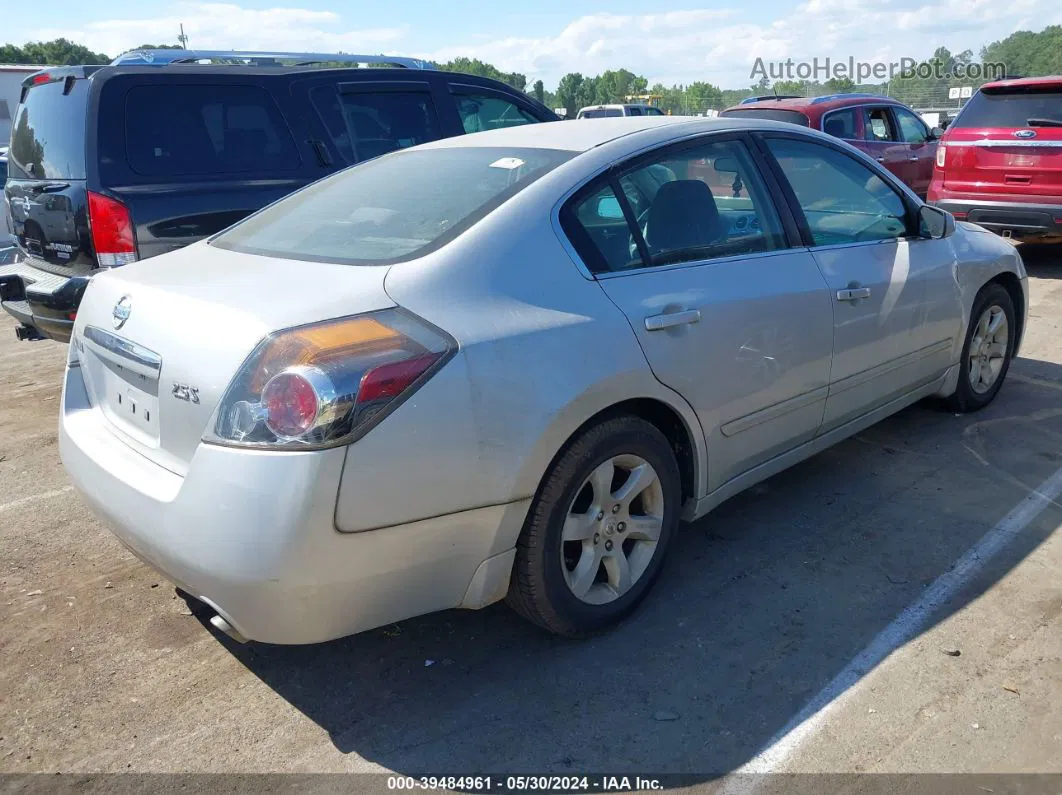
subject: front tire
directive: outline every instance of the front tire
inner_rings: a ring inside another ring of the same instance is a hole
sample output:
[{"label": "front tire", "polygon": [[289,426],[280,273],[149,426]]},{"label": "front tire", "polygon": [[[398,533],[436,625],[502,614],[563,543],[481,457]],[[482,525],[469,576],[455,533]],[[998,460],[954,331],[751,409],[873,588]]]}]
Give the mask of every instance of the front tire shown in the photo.
[{"label": "front tire", "polygon": [[562,451],[547,473],[532,504],[519,540],[507,601],[518,613],[554,634],[579,638],[618,623],[639,605],[659,575],[680,519],[681,485],[678,463],[666,437],[653,425],[635,416],[621,416],[606,420],[584,431]]},{"label": "front tire", "polygon": [[974,301],[971,313],[971,320],[962,351],[958,384],[955,393],[947,400],[950,410],[965,413],[977,411],[992,403],[998,393],[1008,372],[1016,341],[1017,328],[1013,302],[1007,290],[1001,285],[993,283],[983,288]]}]

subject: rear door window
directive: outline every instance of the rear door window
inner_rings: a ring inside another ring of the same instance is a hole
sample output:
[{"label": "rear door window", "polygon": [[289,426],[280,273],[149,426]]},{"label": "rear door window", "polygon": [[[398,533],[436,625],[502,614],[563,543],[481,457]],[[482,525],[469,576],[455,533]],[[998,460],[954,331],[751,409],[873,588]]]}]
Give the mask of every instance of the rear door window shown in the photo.
[{"label": "rear door window", "polygon": [[[45,83],[29,89],[25,102],[18,106],[12,129],[11,147],[8,156],[11,179],[85,179],[86,157],[86,120],[88,81],[83,79]],[[70,85],[66,92],[67,81]]]},{"label": "rear door window", "polygon": [[350,84],[335,86],[320,86],[310,91],[311,101],[324,122],[338,150],[349,163],[364,161],[387,153],[441,138],[438,117],[428,83],[405,86]]},{"label": "rear door window", "polygon": [[1062,91],[1056,89],[1045,91],[1029,91],[1002,93],[980,91],[970,99],[950,126],[957,128],[1025,128],[1031,126],[1030,120],[1045,119],[1062,121]]},{"label": "rear door window", "polygon": [[900,140],[887,108],[881,107],[864,108],[864,140],[875,142],[891,142]]},{"label": "rear door window", "polygon": [[164,177],[285,171],[300,168],[301,161],[286,122],[270,93],[260,86],[248,85],[169,84],[159,85],[139,84],[129,90],[126,100],[126,147],[129,166],[138,174]]},{"label": "rear door window", "polygon": [[465,132],[470,133],[535,123],[538,119],[513,101],[501,96],[488,93],[476,93],[462,89],[453,89],[459,115]]},{"label": "rear door window", "polygon": [[854,108],[846,108],[830,112],[823,118],[823,131],[837,138],[854,141],[857,137],[857,120],[860,109]]},{"label": "rear door window", "polygon": [[578,194],[562,211],[562,224],[590,269],[595,272],[616,272],[633,268],[699,262],[710,259],[782,249],[787,246],[782,227],[766,187],[745,145],[738,140],[710,141],[667,152],[621,174],[604,185],[595,182],[588,193]]}]

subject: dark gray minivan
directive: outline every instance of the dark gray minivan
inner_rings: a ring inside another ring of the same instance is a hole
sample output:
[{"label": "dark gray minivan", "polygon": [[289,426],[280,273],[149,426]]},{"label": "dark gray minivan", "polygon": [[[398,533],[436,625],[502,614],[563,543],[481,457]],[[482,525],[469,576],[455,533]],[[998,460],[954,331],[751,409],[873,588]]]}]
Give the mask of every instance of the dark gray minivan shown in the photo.
[{"label": "dark gray minivan", "polygon": [[419,60],[381,56],[143,50],[123,55],[110,65],[59,67],[36,73],[25,80],[13,123],[6,194],[10,224],[24,261],[0,267],[0,306],[20,321],[19,338],[46,336],[66,342],[88,279],[97,269],[115,267],[182,247],[219,231],[298,188],[345,167],[405,147],[469,132],[559,119],[553,112],[520,91],[495,80],[437,70]]}]

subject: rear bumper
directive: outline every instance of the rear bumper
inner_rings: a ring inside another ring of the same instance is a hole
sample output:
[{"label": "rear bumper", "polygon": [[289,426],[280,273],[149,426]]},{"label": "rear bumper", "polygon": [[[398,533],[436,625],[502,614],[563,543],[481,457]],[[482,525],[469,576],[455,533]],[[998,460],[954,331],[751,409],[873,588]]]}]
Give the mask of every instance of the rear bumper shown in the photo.
[{"label": "rear bumper", "polygon": [[66,370],[59,433],[60,454],[66,469],[84,499],[133,553],[192,595],[206,603],[248,639],[281,644],[317,643],[418,615],[451,607],[480,607],[505,596],[515,551],[499,547],[500,540],[514,538],[527,512],[528,501],[464,511],[415,522],[356,533],[339,533],[334,526],[335,505],[346,456],[345,448],[306,453],[245,450],[200,444],[184,478],[149,461],[119,439],[88,400],[79,366]]},{"label": "rear bumper", "polygon": [[979,199],[942,196],[936,197],[931,194],[930,203],[953,214],[965,214],[965,219],[1004,236],[1028,240],[1046,237],[1062,236],[1062,204],[1052,204],[1024,200],[1019,197],[1007,200],[991,199]]},{"label": "rear bumper", "polygon": [[0,267],[0,307],[25,325],[34,327],[41,335],[62,342],[69,342],[77,310],[89,279],[84,276],[66,276],[54,274],[34,267],[31,261],[24,261]]}]

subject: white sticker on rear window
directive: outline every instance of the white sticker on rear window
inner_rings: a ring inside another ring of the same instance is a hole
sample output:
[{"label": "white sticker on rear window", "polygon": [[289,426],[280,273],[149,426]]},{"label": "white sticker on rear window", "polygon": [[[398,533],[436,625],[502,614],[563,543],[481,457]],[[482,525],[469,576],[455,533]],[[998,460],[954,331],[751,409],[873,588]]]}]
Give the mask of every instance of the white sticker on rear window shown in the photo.
[{"label": "white sticker on rear window", "polygon": [[518,168],[524,165],[524,161],[515,157],[503,157],[490,164],[489,167],[510,170]]}]

